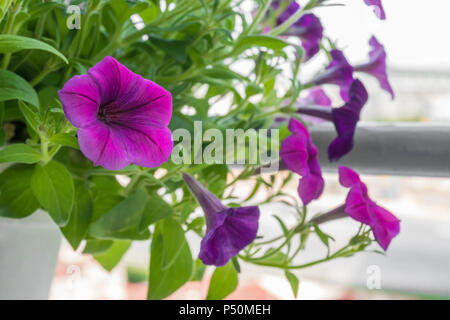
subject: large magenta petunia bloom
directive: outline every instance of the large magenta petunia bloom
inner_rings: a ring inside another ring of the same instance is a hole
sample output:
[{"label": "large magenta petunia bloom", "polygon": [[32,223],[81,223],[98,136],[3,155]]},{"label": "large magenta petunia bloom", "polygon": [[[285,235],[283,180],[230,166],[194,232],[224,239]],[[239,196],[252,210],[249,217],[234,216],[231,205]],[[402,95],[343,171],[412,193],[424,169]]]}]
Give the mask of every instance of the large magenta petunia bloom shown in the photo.
[{"label": "large magenta petunia bloom", "polygon": [[344,55],[340,50],[335,49],[330,52],[332,60],[324,72],[317,77],[304,85],[310,85],[317,86],[325,84],[334,84],[340,86],[340,93],[343,100],[346,101],[348,100],[348,92],[351,85],[353,81],[353,68],[348,62]]},{"label": "large magenta petunia bloom", "polygon": [[381,20],[385,20],[386,18],[385,12],[381,2],[381,0],[364,0],[364,1],[368,6],[372,6],[374,10],[375,15]]},{"label": "large magenta petunia bloom", "polygon": [[68,81],[58,93],[67,119],[78,129],[78,138],[81,150],[86,157],[96,165],[100,165],[109,170],[118,170],[132,163],[146,167],[156,167],[168,160],[173,146],[170,130],[168,128],[172,111],[172,98],[169,92],[157,84],[134,73],[111,57],[105,57],[102,61],[90,69],[87,74],[75,76]]},{"label": "large magenta petunia bloom", "polygon": [[308,205],[313,200],[319,198],[323,191],[324,187],[324,182],[320,166],[318,160],[318,152],[317,147],[313,144],[309,133],[305,126],[299,121],[291,117],[288,128],[293,133],[283,141],[281,146],[280,155],[284,165],[290,170],[298,174],[302,177],[299,182],[298,193],[304,205]]},{"label": "large magenta petunia bloom", "polygon": [[207,229],[205,236],[202,240],[199,257],[205,265],[223,266],[234,256],[235,256],[255,239],[258,229],[258,223],[260,212],[258,207],[254,206],[231,208],[224,206],[217,197],[216,197],[191,176],[183,172],[184,180],[204,211]]},{"label": "large magenta petunia bloom", "polygon": [[354,143],[354,136],[357,124],[360,119],[360,114],[363,107],[366,103],[368,99],[368,93],[361,81],[356,78],[352,83],[349,92],[349,99],[341,108],[329,108],[310,106],[312,107],[303,107],[298,109],[297,112],[301,114],[316,117],[328,121],[333,122],[337,132],[337,136],[330,144],[328,150],[328,154],[330,161],[337,161],[352,150]]},{"label": "large magenta petunia bloom", "polygon": [[367,187],[360,179],[359,175],[351,169],[343,166],[339,166],[339,179],[341,185],[350,189],[346,199],[345,212],[354,219],[371,227],[375,238],[383,249],[386,251],[392,239],[400,233],[400,220],[387,210],[379,206],[369,197]]},{"label": "large magenta petunia bloom", "polygon": [[373,35],[369,42],[372,49],[369,53],[370,59],[368,63],[357,66],[354,67],[354,71],[363,72],[373,76],[379,81],[381,87],[389,93],[391,94],[392,99],[394,99],[394,93],[392,88],[389,82],[386,69],[386,53],[384,48]]}]

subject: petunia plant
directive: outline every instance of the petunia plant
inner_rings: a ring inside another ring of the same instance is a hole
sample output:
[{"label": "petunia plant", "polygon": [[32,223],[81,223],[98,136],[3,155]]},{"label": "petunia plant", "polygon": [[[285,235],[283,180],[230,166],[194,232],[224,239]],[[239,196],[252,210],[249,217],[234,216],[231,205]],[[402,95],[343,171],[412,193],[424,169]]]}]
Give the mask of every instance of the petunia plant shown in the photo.
[{"label": "petunia plant", "polygon": [[[286,1],[184,0],[101,0],[71,1],[12,0],[0,3],[0,118],[2,125],[0,132],[0,217],[22,219],[41,209],[49,214],[71,246],[93,256],[108,271],[118,264],[133,242],[149,240],[148,299],[166,298],[186,282],[201,279],[207,265],[214,269],[207,299],[222,299],[236,288],[239,272],[247,263],[284,270],[296,295],[298,280],[292,271],[375,248],[377,242],[384,251],[399,232],[399,219],[370,199],[367,187],[352,168],[339,167],[340,184],[350,191],[340,206],[321,212],[309,212],[308,205],[321,197],[326,186],[318,156],[320,152],[328,152],[329,161],[338,161],[351,152],[360,115],[370,95],[357,75],[362,72],[375,77],[383,89],[395,97],[386,72],[386,51],[375,37],[370,38],[369,61],[355,66],[327,35],[317,14],[322,10],[336,10],[333,0]],[[355,219],[355,234],[348,234],[348,244],[335,250],[330,245],[331,236],[321,230],[321,224],[345,217]],[[318,150],[308,130],[310,123],[332,122],[337,130],[328,150]],[[297,262],[312,236],[318,236],[327,248],[319,260]],[[280,226],[279,234],[263,234],[259,229],[261,217],[273,215],[266,203],[276,204],[281,210],[271,218]],[[323,60],[314,77],[306,77],[302,72],[304,64]],[[373,8],[378,18],[386,19],[381,1],[360,0]],[[298,175],[298,196],[288,195],[289,183]],[[288,223],[283,211],[295,212],[296,224]],[[238,190],[242,185],[253,186],[247,195]],[[333,87],[339,90],[340,97],[333,97],[329,93]]]}]

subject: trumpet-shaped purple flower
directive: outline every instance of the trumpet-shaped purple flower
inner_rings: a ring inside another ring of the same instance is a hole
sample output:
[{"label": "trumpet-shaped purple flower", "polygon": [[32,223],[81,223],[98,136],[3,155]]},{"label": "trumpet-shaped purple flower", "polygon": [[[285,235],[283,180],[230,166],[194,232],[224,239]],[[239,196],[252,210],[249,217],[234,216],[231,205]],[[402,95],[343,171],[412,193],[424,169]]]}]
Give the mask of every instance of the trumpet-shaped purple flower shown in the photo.
[{"label": "trumpet-shaped purple flower", "polygon": [[169,92],[155,83],[145,79],[131,71],[111,57],[105,57],[102,61],[90,69],[86,75],[79,75],[70,79],[58,93],[67,119],[78,129],[78,138],[81,150],[87,158],[94,162],[94,165],[100,165],[107,169],[118,170],[132,163],[147,167],[156,167],[168,160],[173,146],[170,131],[167,127],[170,121],[172,109],[172,100]]},{"label": "trumpet-shaped purple flower", "polygon": [[320,41],[323,36],[323,28],[321,23],[319,19],[313,14],[305,14],[284,34],[288,35],[297,36],[301,39],[302,46],[305,50],[305,54],[304,59],[308,60],[314,56],[320,49]]},{"label": "trumpet-shaped purple flower", "polygon": [[[294,36],[299,37],[305,50],[304,60],[308,60],[314,56],[320,49],[320,41],[323,36],[323,28],[319,18],[312,14],[305,14],[290,27],[283,35]],[[277,18],[277,26],[280,25],[290,18],[296,11],[300,9],[300,5],[293,0]],[[272,8],[278,9],[279,5],[279,2],[272,2]]]},{"label": "trumpet-shaped purple flower", "polygon": [[353,81],[353,82],[349,92],[349,100],[344,106],[336,109],[332,109],[333,122],[337,132],[337,137],[333,140],[329,146],[328,151],[330,161],[337,161],[352,150],[354,143],[354,136],[357,124],[360,119],[360,114],[363,107],[366,103],[368,99],[368,94],[362,82],[357,79]]},{"label": "trumpet-shaped purple flower", "polygon": [[386,18],[385,12],[381,2],[381,0],[364,0],[364,1],[368,6],[372,6],[374,10],[375,15],[381,20],[385,20]]},{"label": "trumpet-shaped purple flower", "polygon": [[298,174],[302,177],[299,182],[298,193],[304,205],[308,205],[313,200],[319,198],[323,191],[324,187],[324,183],[320,166],[318,160],[318,152],[317,147],[313,144],[309,133],[305,126],[299,121],[291,117],[288,128],[293,133],[283,141],[281,146],[280,155],[284,165],[290,170]]},{"label": "trumpet-shaped purple flower", "polygon": [[352,84],[349,91],[349,99],[342,107],[338,108],[308,107],[299,108],[297,111],[298,113],[320,118],[334,123],[337,133],[337,137],[330,143],[328,150],[328,154],[330,161],[337,161],[352,150],[354,143],[354,136],[357,124],[360,118],[360,113],[363,107],[366,103],[368,99],[368,94],[364,86],[360,80],[355,79]]},{"label": "trumpet-shaped purple flower", "polygon": [[229,208],[223,205],[218,198],[211,193],[190,175],[183,173],[184,180],[204,211],[207,229],[205,237],[202,239],[199,257],[205,265],[223,266],[234,256],[253,241],[257,235],[259,215],[260,215],[259,208],[255,206],[233,208]]},{"label": "trumpet-shaped purple flower", "polygon": [[359,175],[351,169],[343,166],[339,166],[339,179],[341,185],[350,189],[346,199],[345,212],[354,219],[371,227],[375,238],[383,249],[386,251],[392,239],[400,233],[400,220],[387,210],[379,206],[369,197],[367,187],[360,179]]},{"label": "trumpet-shaped purple flower", "polygon": [[334,84],[340,86],[340,93],[343,100],[346,101],[348,100],[348,92],[351,85],[353,81],[353,68],[348,62],[344,55],[340,50],[335,49],[330,52],[332,60],[323,73],[308,83],[308,85],[313,85],[317,86],[325,84]]},{"label": "trumpet-shaped purple flower", "polygon": [[369,42],[372,49],[369,53],[370,59],[368,63],[357,66],[355,66],[354,70],[359,72],[363,72],[371,75],[376,78],[379,82],[381,87],[389,93],[391,94],[392,99],[394,99],[394,93],[392,88],[389,82],[386,69],[386,53],[384,48],[377,40],[373,35]]}]

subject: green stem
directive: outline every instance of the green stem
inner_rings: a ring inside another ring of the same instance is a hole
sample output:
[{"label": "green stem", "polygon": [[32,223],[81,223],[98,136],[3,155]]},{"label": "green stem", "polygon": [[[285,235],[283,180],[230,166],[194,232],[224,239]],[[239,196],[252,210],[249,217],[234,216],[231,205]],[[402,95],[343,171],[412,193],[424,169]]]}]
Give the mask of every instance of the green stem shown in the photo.
[{"label": "green stem", "polygon": [[[272,2],[271,0],[266,0],[266,1],[263,6],[262,9],[259,10],[256,16],[253,20],[251,24],[248,28],[248,29],[243,31],[240,35],[239,38],[246,36],[249,34],[251,34],[257,25],[259,25],[261,21],[264,17]],[[238,39],[237,43],[239,41]]]},{"label": "green stem", "polygon": [[53,71],[54,70],[48,69],[50,68],[46,68],[42,71],[29,82],[31,86],[35,86],[43,80],[49,73]]},{"label": "green stem", "polygon": [[41,139],[41,152],[43,156],[42,162],[45,164],[46,163],[52,158],[49,157],[48,148],[48,141],[44,134],[42,134],[40,135]]},{"label": "green stem", "polygon": [[[16,15],[17,12],[21,5],[20,3],[18,7],[19,8],[11,8],[10,14],[6,23],[4,34],[9,34],[12,32]],[[12,53],[5,53],[2,62],[2,69],[7,69],[11,58]],[[14,3],[11,5],[14,6]]]},{"label": "green stem", "polygon": [[282,24],[275,28],[271,30],[268,34],[272,36],[277,36],[283,33],[291,27],[294,23],[298,21],[303,14],[305,10],[304,9],[299,9],[287,20]]},{"label": "green stem", "polygon": [[124,190],[124,194],[127,196],[132,192],[134,188],[137,184],[141,176],[141,172],[139,172],[132,176],[130,183],[126,186]]}]

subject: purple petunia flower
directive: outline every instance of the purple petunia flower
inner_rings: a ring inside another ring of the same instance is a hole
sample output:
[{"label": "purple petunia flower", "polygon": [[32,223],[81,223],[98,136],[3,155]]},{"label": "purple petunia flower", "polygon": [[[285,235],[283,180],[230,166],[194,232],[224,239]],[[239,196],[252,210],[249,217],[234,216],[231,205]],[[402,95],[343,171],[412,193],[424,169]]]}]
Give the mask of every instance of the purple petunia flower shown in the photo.
[{"label": "purple petunia flower", "polygon": [[106,57],[100,62],[89,70],[88,74],[75,76],[68,81],[58,93],[67,119],[78,129],[78,138],[81,150],[86,157],[96,165],[100,165],[109,170],[119,170],[131,163],[146,167],[156,167],[168,160],[173,146],[170,131],[167,127],[170,121],[172,110],[172,100],[170,92],[153,82],[143,78],[131,71],[111,57]]},{"label": "purple petunia flower", "polygon": [[392,99],[394,99],[394,93],[392,88],[389,82],[386,69],[386,53],[384,48],[377,40],[374,36],[372,36],[369,43],[372,49],[369,53],[370,60],[368,63],[353,67],[355,71],[362,72],[369,74],[376,78],[379,82],[381,87],[385,90],[391,94]]},{"label": "purple petunia flower", "polygon": [[298,36],[301,40],[302,46],[305,50],[305,54],[304,58],[306,61],[313,57],[320,49],[320,41],[323,36],[323,28],[321,23],[319,19],[313,14],[305,14],[294,24],[291,27],[285,34],[292,36]]},{"label": "purple petunia flower", "polygon": [[234,256],[253,241],[257,235],[259,215],[260,215],[259,208],[255,206],[233,208],[229,208],[223,205],[218,198],[211,193],[190,175],[183,173],[184,180],[204,211],[207,229],[205,237],[202,239],[199,257],[205,265],[223,266]]},{"label": "purple petunia flower", "polygon": [[304,85],[312,85],[317,86],[325,84],[334,84],[340,86],[340,93],[343,100],[346,101],[348,100],[348,92],[351,85],[353,81],[353,68],[348,62],[343,53],[339,50],[334,49],[330,52],[332,60],[324,72],[316,78]]},{"label": "purple petunia flower", "polygon": [[[305,50],[305,54],[304,58],[306,61],[313,57],[320,49],[320,41],[323,36],[323,28],[319,18],[312,14],[305,14],[288,29],[284,34],[288,36],[295,36],[299,37],[302,43],[302,46]],[[300,5],[293,0],[278,17],[276,24],[277,26],[282,24],[292,16],[296,11],[300,9]],[[272,8],[276,8],[277,11],[280,3],[277,1],[272,3]]]},{"label": "purple petunia flower", "polygon": [[374,12],[378,19],[379,18],[381,20],[385,20],[386,18],[385,12],[382,5],[381,0],[364,0],[365,3],[369,6],[373,6]]},{"label": "purple petunia flower", "polygon": [[313,200],[319,198],[323,191],[324,187],[324,183],[320,166],[318,160],[318,152],[317,147],[313,144],[309,133],[305,126],[299,121],[291,117],[288,128],[293,133],[283,141],[281,146],[280,155],[284,165],[290,170],[298,174],[302,177],[299,182],[298,193],[304,205],[308,205]]},{"label": "purple petunia flower", "polygon": [[303,114],[320,118],[334,123],[337,133],[337,137],[330,143],[328,150],[328,154],[330,161],[337,161],[352,150],[354,143],[354,136],[357,124],[360,118],[360,113],[363,107],[366,103],[368,99],[368,94],[364,86],[360,80],[356,79],[353,82],[349,91],[349,99],[344,106],[338,108],[308,107],[299,108],[296,112]]},{"label": "purple petunia flower", "polygon": [[400,220],[387,210],[379,206],[369,198],[367,187],[360,179],[359,175],[351,169],[343,166],[339,166],[339,179],[341,185],[350,189],[346,199],[345,211],[349,216],[358,221],[371,227],[375,238],[383,249],[386,251],[392,239],[400,233]]},{"label": "purple petunia flower", "polygon": [[[291,2],[277,18],[276,25],[278,26],[282,24],[288,20],[292,15],[296,13],[296,11],[300,9],[300,6],[295,0]],[[278,10],[280,6],[281,2],[282,1],[273,1],[271,5],[274,10]]]}]

